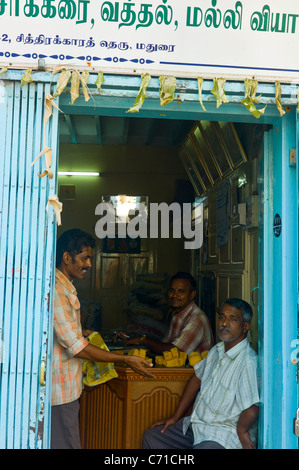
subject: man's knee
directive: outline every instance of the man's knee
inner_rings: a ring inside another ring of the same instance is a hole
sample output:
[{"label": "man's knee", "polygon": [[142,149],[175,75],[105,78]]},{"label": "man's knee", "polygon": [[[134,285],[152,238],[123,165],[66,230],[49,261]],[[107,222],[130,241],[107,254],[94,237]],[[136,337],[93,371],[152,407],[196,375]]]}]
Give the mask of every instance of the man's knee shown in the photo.
[{"label": "man's knee", "polygon": [[157,432],[160,432],[161,428],[162,430],[162,425],[151,428],[150,428],[146,430],[143,436],[142,444],[142,448],[145,449],[150,449],[155,448],[154,446],[157,439]]}]

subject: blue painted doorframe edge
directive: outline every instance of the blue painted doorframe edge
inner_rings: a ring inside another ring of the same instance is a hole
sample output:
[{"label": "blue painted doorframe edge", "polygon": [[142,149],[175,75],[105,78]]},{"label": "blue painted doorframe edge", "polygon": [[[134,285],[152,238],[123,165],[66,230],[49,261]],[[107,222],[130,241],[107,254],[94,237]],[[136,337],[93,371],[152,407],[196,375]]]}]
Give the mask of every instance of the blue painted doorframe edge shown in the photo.
[{"label": "blue painted doorframe edge", "polygon": [[[268,124],[274,127],[270,136],[273,150],[265,158],[265,170],[269,175],[264,203],[267,207],[266,216],[264,220],[265,234],[263,260],[265,268],[262,289],[264,310],[260,312],[259,324],[260,340],[259,361],[262,372],[261,383],[261,409],[263,414],[262,427],[259,431],[259,447],[271,449],[297,448],[297,438],[293,435],[292,421],[295,416],[298,404],[297,393],[296,367],[291,361],[291,341],[297,337],[298,242],[298,186],[296,180],[296,168],[290,165],[289,156],[291,148],[298,148],[298,130],[296,109],[298,86],[293,84],[282,84],[282,105],[287,112],[281,118],[275,104],[275,87],[273,83],[259,83],[257,95],[261,94],[257,109],[267,105],[266,113],[257,120],[239,101],[244,98],[244,83],[240,81],[226,81],[225,90],[229,103],[222,104],[217,110],[215,98],[211,93],[213,80],[205,80],[203,84],[202,98],[206,111],[203,111],[199,101],[197,80],[177,79],[176,99],[165,107],[160,106],[159,91],[160,85],[158,77],[153,77],[148,88],[145,101],[138,114],[126,114],[127,110],[133,105],[141,83],[140,76],[106,75],[100,96],[95,87],[96,75],[91,74],[88,82],[91,98],[87,104],[81,95],[71,106],[69,91],[60,96],[59,108],[68,114],[122,116],[134,118],[150,116],[165,119],[182,119],[227,121]],[[32,74],[33,80],[51,82],[54,89],[58,75],[37,71]],[[9,70],[0,76],[0,80],[8,80],[19,81],[24,72],[20,70]],[[274,217],[277,212],[281,216],[282,228],[280,237],[275,237],[273,230]]]}]

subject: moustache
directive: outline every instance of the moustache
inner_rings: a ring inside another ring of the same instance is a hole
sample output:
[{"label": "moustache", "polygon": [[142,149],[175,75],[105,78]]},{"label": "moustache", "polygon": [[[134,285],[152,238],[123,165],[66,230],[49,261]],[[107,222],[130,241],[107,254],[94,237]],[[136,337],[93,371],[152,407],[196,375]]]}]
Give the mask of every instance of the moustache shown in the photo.
[{"label": "moustache", "polygon": [[222,331],[226,331],[230,333],[232,333],[231,329],[227,327],[223,326],[221,327],[220,327],[219,331],[221,332]]}]

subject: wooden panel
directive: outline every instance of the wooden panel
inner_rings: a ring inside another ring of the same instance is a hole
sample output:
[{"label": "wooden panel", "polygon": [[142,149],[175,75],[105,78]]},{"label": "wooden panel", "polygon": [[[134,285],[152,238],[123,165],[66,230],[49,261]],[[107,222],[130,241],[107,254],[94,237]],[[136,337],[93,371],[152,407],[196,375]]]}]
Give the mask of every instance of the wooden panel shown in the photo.
[{"label": "wooden panel", "polygon": [[81,442],[84,449],[141,449],[143,433],[156,421],[169,416],[174,412],[188,380],[194,373],[193,368],[173,368],[165,369],[154,368],[155,379],[147,379],[137,374],[127,367],[116,367],[119,377],[92,389],[84,389],[81,399],[80,422]]}]

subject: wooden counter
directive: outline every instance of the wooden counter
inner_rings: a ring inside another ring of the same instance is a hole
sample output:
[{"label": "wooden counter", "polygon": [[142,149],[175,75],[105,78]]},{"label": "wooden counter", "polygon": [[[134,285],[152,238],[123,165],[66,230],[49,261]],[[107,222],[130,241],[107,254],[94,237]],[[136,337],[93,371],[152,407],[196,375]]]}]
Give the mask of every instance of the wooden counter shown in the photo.
[{"label": "wooden counter", "polygon": [[188,380],[194,373],[193,368],[155,368],[151,369],[156,378],[145,378],[136,373],[132,369],[121,366],[115,366],[118,377],[96,387],[84,389],[80,400],[80,426],[82,449],[140,449],[142,444],[142,437],[145,430],[158,420],[171,416],[176,407]]}]

